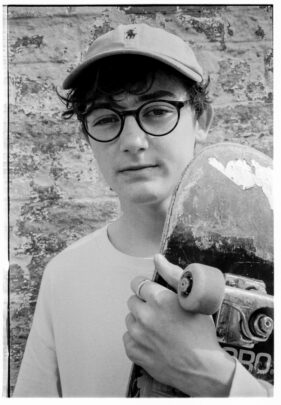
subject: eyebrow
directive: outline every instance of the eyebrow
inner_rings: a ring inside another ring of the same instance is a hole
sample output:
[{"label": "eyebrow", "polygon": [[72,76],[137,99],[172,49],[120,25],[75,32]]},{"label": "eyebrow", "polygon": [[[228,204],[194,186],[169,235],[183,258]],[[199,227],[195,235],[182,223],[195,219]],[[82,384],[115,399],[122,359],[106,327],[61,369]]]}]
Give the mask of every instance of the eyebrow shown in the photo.
[{"label": "eyebrow", "polygon": [[[170,97],[174,99],[177,99],[176,95],[172,92],[167,90],[158,90],[156,91],[148,94],[144,94],[139,96],[139,101],[142,102],[153,100],[156,100],[165,97]],[[114,106],[112,107],[123,109],[123,107],[119,105],[119,103],[113,100],[111,101],[107,101],[94,103],[93,107],[95,108],[110,107]]]},{"label": "eyebrow", "polygon": [[140,101],[147,101],[163,97],[169,97],[176,98],[175,94],[169,91],[165,90],[159,90],[152,93],[141,95],[139,97]]}]

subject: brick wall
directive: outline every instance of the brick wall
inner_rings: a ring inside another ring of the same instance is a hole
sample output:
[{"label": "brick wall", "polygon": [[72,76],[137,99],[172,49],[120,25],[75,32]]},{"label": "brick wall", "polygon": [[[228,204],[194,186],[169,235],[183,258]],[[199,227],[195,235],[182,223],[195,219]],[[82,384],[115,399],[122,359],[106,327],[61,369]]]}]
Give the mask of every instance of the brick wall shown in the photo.
[{"label": "brick wall", "polygon": [[101,226],[118,215],[118,203],[115,196],[106,186],[100,176],[94,160],[75,120],[65,122],[60,115],[63,107],[56,95],[55,89],[78,62],[90,43],[98,36],[122,23],[145,22],[153,26],[162,27],[189,40],[205,70],[209,72],[212,82],[210,95],[214,98],[215,116],[208,142],[233,141],[250,145],[272,156],[272,6],[169,6],[42,6],[8,7],[9,110],[10,252],[10,334],[11,352],[10,361],[11,393],[15,383],[26,340],[28,335],[43,270],[49,260],[73,241]]}]

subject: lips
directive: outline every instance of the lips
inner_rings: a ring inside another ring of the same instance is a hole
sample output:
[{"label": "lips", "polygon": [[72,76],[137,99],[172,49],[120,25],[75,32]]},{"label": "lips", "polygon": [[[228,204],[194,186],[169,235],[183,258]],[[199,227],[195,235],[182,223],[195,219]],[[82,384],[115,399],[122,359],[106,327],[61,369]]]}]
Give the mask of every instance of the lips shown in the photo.
[{"label": "lips", "polygon": [[153,164],[142,164],[140,165],[130,165],[118,170],[119,173],[121,173],[133,171],[139,171],[151,168],[155,168],[159,165]]}]

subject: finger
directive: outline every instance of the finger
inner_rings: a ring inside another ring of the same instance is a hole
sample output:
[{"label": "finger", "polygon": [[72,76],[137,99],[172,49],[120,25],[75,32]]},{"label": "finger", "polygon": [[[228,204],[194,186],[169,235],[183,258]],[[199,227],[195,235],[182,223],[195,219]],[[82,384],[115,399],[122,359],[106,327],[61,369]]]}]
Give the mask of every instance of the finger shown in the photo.
[{"label": "finger", "polygon": [[140,344],[135,341],[127,331],[123,336],[123,341],[126,353],[128,357],[132,362],[137,364],[143,367],[150,362],[152,357],[150,352],[147,348]]},{"label": "finger", "polygon": [[141,291],[145,283],[147,283],[152,282],[146,278],[142,276],[136,276],[131,282],[131,288],[132,290],[136,295],[139,299],[145,301],[144,297],[142,296]]},{"label": "finger", "polygon": [[[165,294],[169,294],[173,293],[170,290],[163,286],[159,284],[152,281],[147,280],[143,284],[144,278],[142,277],[137,277],[132,280],[131,285],[132,289],[136,294],[138,293],[140,298],[142,298],[138,300],[141,301],[142,300],[146,302],[159,301],[160,297],[164,296]],[[141,289],[139,289],[140,284],[141,282]]]},{"label": "finger", "polygon": [[135,362],[134,355],[136,350],[135,348],[136,346],[134,341],[130,335],[129,332],[126,332],[123,336],[123,342],[127,356],[128,356],[128,358],[134,362]]},{"label": "finger", "polygon": [[144,302],[135,295],[131,295],[133,296],[130,296],[127,302],[127,305],[129,310],[132,314],[136,320],[141,320],[144,315],[146,308],[143,306],[145,306],[145,302]]},{"label": "finger", "polygon": [[181,276],[183,271],[180,267],[173,264],[168,261],[163,255],[159,254],[158,254],[154,256],[155,267],[156,271],[160,274],[169,285],[176,290],[177,290],[179,280]]},{"label": "finger", "polygon": [[125,319],[125,322],[127,330],[129,330],[132,326],[133,325],[136,323],[136,319],[132,313],[130,313],[132,312],[128,313]]},{"label": "finger", "polygon": [[144,332],[144,328],[142,327],[142,323],[137,321],[134,316],[130,313],[126,317],[125,321],[127,329],[127,331],[132,339],[134,340],[135,344],[141,345],[143,347],[149,347],[148,340],[146,335]]},{"label": "finger", "polygon": [[127,331],[127,332],[135,341],[139,341],[141,339],[138,339],[138,329],[136,321],[134,317],[130,312],[126,317],[125,320]]},{"label": "finger", "polygon": [[141,291],[143,284],[152,281],[147,278],[148,277],[140,276],[136,276],[131,282],[131,288],[134,293],[135,293],[138,298],[143,300],[142,296],[141,295]]}]

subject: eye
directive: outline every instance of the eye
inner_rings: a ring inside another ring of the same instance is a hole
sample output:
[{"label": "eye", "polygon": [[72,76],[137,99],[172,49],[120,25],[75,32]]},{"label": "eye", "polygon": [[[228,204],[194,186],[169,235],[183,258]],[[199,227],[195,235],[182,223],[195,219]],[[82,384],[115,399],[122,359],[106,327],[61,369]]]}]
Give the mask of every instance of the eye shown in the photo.
[{"label": "eye", "polygon": [[167,109],[163,108],[154,108],[149,111],[148,111],[146,115],[156,116],[160,116],[163,115],[168,112]]},{"label": "eye", "polygon": [[117,116],[113,115],[113,116],[100,117],[93,120],[92,125],[93,126],[99,126],[113,124],[119,121]]},{"label": "eye", "polygon": [[142,112],[142,117],[148,119],[166,118],[170,116],[176,112],[175,107],[169,104],[157,103],[152,103],[154,104],[147,105]]},{"label": "eye", "polygon": [[110,110],[104,109],[96,109],[98,110],[93,110],[87,117],[87,122],[88,126],[95,127],[102,127],[111,126],[120,122],[118,115],[114,112]]}]

